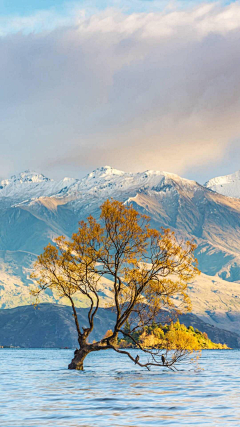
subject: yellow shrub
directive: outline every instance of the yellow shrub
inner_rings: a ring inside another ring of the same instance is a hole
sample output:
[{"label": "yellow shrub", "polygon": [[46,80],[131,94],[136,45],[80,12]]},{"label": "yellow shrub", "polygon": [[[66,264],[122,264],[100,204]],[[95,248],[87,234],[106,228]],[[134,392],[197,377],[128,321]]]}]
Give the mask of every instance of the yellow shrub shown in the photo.
[{"label": "yellow shrub", "polygon": [[199,350],[201,347],[197,339],[193,334],[186,331],[180,330],[171,330],[165,335],[169,350],[170,349],[178,349],[195,350]]}]

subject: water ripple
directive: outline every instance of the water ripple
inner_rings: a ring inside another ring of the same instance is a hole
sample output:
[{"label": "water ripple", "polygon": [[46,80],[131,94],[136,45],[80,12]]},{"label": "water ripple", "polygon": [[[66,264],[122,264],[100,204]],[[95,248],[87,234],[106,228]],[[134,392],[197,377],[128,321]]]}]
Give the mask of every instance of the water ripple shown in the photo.
[{"label": "water ripple", "polygon": [[150,371],[141,370],[124,357],[119,357],[111,352],[91,354],[87,359],[84,372],[69,371],[66,368],[72,356],[72,350],[43,350],[1,349],[0,354],[1,359],[0,368],[0,426],[5,427],[67,427],[112,427],[180,426],[240,426],[240,409],[239,392],[240,382],[239,351],[204,351],[200,363],[203,370],[197,373],[192,371],[180,371],[176,373],[164,369],[160,370],[154,369]]}]

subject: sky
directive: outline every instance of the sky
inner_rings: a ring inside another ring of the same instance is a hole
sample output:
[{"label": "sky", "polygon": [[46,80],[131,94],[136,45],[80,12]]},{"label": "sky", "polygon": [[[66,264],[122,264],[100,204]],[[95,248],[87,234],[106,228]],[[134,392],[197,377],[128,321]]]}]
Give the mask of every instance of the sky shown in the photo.
[{"label": "sky", "polygon": [[79,1],[43,0],[16,0],[8,1],[0,0],[0,112],[0,179],[27,169],[35,170],[55,179],[70,176],[79,178],[98,167],[109,165],[117,169],[135,172],[149,169],[169,171],[202,183],[215,176],[230,174],[240,169],[240,2],[144,0]]}]

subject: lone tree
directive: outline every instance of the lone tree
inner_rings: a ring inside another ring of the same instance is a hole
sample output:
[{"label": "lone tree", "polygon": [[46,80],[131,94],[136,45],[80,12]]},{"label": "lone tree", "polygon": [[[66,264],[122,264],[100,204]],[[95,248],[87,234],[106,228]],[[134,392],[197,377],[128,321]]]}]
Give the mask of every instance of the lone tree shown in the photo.
[{"label": "lone tree", "polygon": [[[195,246],[192,242],[178,243],[173,232],[168,229],[164,229],[160,232],[150,227],[149,218],[137,212],[133,207],[114,200],[107,200],[101,207],[101,213],[99,222],[91,216],[85,221],[80,221],[78,232],[72,235],[70,242],[61,236],[56,239],[56,246],[49,244],[38,258],[33,276],[37,282],[37,287],[33,292],[35,296],[48,289],[56,290],[60,297],[67,297],[71,303],[78,336],[79,349],[75,350],[74,357],[68,367],[72,369],[83,370],[83,363],[86,356],[93,351],[112,349],[118,353],[126,354],[131,360],[140,366],[148,368],[152,365],[159,366],[166,366],[172,369],[174,365],[188,354],[189,350],[177,347],[174,351],[155,349],[145,348],[134,340],[134,332],[156,321],[163,309],[174,313],[190,309],[190,302],[187,292],[187,284],[198,272],[194,255]],[[115,326],[97,342],[90,342],[89,337],[94,327],[94,320],[99,307],[100,297],[100,281],[105,277],[112,279],[112,307],[116,315]],[[74,300],[74,295],[79,292],[89,300],[88,321],[88,327],[83,327],[79,323]],[[149,355],[148,360],[142,361],[138,354],[136,358],[127,350],[118,347],[118,336],[124,336],[130,338],[136,347]]]}]

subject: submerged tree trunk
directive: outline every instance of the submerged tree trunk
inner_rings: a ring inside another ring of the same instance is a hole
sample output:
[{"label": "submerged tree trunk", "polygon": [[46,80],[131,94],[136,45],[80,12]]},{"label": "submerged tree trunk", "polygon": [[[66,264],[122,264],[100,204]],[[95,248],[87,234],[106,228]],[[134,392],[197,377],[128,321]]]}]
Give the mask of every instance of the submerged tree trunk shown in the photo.
[{"label": "submerged tree trunk", "polygon": [[84,360],[86,357],[91,351],[87,346],[82,348],[81,348],[75,352],[74,358],[73,358],[71,363],[68,365],[68,369],[69,369],[83,370],[83,364]]}]

